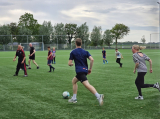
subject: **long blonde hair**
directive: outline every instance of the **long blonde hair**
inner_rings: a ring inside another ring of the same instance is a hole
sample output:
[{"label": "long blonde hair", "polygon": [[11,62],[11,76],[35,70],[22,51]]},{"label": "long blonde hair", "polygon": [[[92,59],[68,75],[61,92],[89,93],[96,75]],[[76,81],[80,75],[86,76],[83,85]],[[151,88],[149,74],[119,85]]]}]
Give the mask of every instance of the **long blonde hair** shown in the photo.
[{"label": "long blonde hair", "polygon": [[146,48],[146,46],[133,45],[132,47],[136,50],[138,51]]}]

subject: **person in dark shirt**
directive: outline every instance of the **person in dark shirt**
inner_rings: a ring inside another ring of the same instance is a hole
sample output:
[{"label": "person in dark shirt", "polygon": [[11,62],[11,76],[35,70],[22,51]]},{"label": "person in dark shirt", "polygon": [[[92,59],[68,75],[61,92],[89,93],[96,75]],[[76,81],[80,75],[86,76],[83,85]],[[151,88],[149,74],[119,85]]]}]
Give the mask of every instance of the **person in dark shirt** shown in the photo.
[{"label": "person in dark shirt", "polygon": [[29,64],[28,70],[29,69],[31,69],[31,65],[30,61],[32,60],[33,62],[37,67],[38,70],[39,68],[39,67],[37,63],[35,61],[35,52],[36,52],[34,47],[33,47],[31,43],[29,44],[30,48],[29,62],[28,60]]},{"label": "person in dark shirt", "polygon": [[[28,65],[26,63],[26,57],[24,62],[27,67]],[[22,66],[20,70],[24,70],[24,66]],[[24,50],[24,46],[22,46],[22,50]]]},{"label": "person in dark shirt", "polygon": [[[73,78],[72,82],[73,88],[73,96],[72,98],[68,100],[68,102],[75,103],[77,102],[77,97],[76,99],[77,93],[77,88],[78,90],[77,82],[79,81],[92,93],[96,96],[99,102],[99,105],[102,106],[103,104],[103,100],[104,96],[103,94],[99,94],[96,90],[88,81],[86,76],[88,75],[86,74],[90,74],[92,70],[93,62],[94,61],[92,57],[89,52],[84,50],[81,48],[82,42],[83,41],[79,38],[77,38],[75,44],[76,42],[76,50],[75,48],[72,52],[71,50],[69,61],[68,64],[69,66],[73,66],[72,60],[73,62],[73,59],[75,63],[75,67],[76,73],[77,75]],[[90,67],[88,71],[88,66],[87,59],[91,60],[90,61]]]},{"label": "person in dark shirt", "polygon": [[18,50],[17,48],[16,54],[13,60],[14,61],[15,61],[17,56],[18,56],[18,61],[15,75],[13,76],[18,76],[18,75],[20,68],[22,68],[23,66],[24,70],[24,77],[28,76],[27,73],[26,66],[24,62],[25,62],[25,57],[26,59],[25,55],[24,50],[23,52],[22,46],[18,45]]},{"label": "person in dark shirt", "polygon": [[50,47],[48,47],[48,55],[47,60],[48,60],[47,64],[50,68],[50,72],[49,70],[50,73],[53,68],[53,72],[55,68],[51,65],[52,59],[53,59],[51,49],[50,51]]},{"label": "person in dark shirt", "polygon": [[105,60],[106,61],[108,65],[108,61],[106,59],[106,52],[104,48],[103,47],[102,54],[103,60],[103,64],[105,64]]}]

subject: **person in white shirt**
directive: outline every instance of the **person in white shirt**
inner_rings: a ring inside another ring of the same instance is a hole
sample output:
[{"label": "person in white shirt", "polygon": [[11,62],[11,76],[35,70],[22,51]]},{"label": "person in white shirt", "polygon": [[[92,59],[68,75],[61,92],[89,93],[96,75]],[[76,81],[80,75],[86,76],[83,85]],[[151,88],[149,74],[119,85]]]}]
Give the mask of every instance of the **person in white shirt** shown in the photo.
[{"label": "person in white shirt", "polygon": [[115,57],[116,61],[120,66],[121,69],[123,64],[120,62],[122,57],[123,60],[123,58],[122,54],[117,50],[119,49],[115,49],[115,52],[116,56]]}]

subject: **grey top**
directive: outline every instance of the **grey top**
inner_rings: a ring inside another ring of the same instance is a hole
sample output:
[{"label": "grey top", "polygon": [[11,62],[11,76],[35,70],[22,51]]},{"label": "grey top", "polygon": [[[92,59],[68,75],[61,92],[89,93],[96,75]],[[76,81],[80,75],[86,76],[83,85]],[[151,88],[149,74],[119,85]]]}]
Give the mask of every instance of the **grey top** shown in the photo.
[{"label": "grey top", "polygon": [[150,59],[148,56],[142,53],[143,55],[143,56],[142,58],[139,54],[138,56],[138,52],[136,53],[134,53],[133,56],[133,60],[135,63],[139,63],[139,65],[136,70],[138,71],[136,72],[147,72],[147,68],[145,60],[149,61]]}]

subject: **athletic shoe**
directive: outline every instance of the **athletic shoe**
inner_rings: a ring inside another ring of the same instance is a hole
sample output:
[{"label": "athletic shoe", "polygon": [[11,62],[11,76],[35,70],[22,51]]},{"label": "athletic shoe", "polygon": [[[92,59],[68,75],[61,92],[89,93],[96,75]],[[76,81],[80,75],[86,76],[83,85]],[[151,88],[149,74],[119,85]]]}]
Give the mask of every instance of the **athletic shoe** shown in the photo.
[{"label": "athletic shoe", "polygon": [[15,76],[19,76],[16,74],[12,75]]},{"label": "athletic shoe", "polygon": [[27,69],[32,69],[30,67]]},{"label": "athletic shoe", "polygon": [[53,63],[56,64],[56,62]]},{"label": "athletic shoe", "polygon": [[100,106],[104,105],[103,104],[104,94],[100,94],[100,98],[98,100]]},{"label": "athletic shoe", "polygon": [[159,91],[160,93],[160,87],[158,81],[155,85],[154,83],[154,88],[157,88]]},{"label": "athletic shoe", "polygon": [[108,65],[108,60],[107,63]]},{"label": "athletic shoe", "polygon": [[72,98],[68,100],[68,102],[73,103],[77,103],[77,99],[73,100]]},{"label": "athletic shoe", "polygon": [[39,69],[39,66],[36,68]]},{"label": "athletic shoe", "polygon": [[137,100],[143,100],[143,96],[139,96],[134,98]]},{"label": "athletic shoe", "polygon": [[50,72],[52,71],[47,71]]},{"label": "athletic shoe", "polygon": [[24,75],[23,77],[28,77],[28,75]]}]

